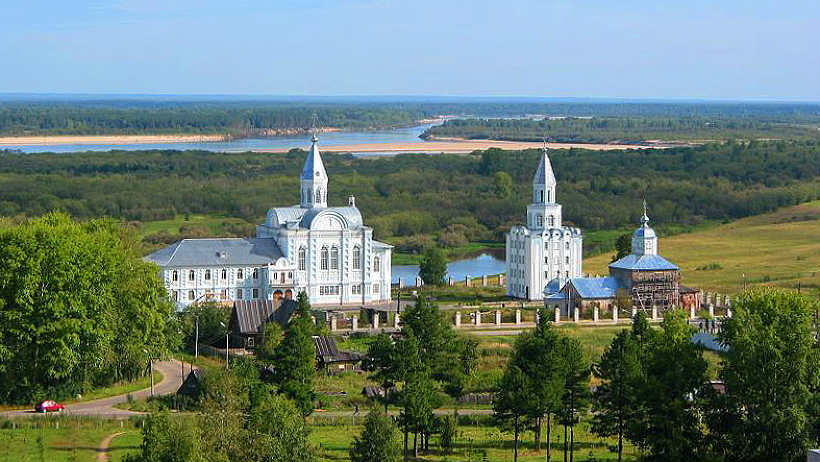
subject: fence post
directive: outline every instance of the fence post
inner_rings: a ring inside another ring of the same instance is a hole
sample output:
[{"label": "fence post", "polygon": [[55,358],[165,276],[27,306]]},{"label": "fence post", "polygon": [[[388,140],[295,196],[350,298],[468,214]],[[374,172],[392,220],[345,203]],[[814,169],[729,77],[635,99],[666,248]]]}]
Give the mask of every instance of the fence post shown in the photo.
[{"label": "fence post", "polygon": [[461,326],[461,315],[460,311],[457,311],[455,314],[455,327],[458,328]]},{"label": "fence post", "polygon": [[593,308],[593,322],[596,323],[598,322],[599,318],[599,308],[596,304]]},{"label": "fence post", "polygon": [[580,319],[580,311],[579,307],[574,307],[573,318],[575,323],[578,323]]},{"label": "fence post", "polygon": [[502,324],[502,314],[500,310],[496,310],[495,313],[495,323],[498,327],[499,326]]},{"label": "fence post", "polygon": [[356,331],[358,328],[358,318],[354,316],[351,318],[352,326],[352,331]]},{"label": "fence post", "polygon": [[374,330],[378,330],[379,326],[379,317],[380,315],[378,311],[375,311],[374,314],[372,322],[372,329]]},{"label": "fence post", "polygon": [[397,312],[394,317],[394,328],[398,329],[399,327],[400,320],[400,316],[398,312]]},{"label": "fence post", "polygon": [[475,314],[475,326],[480,326],[481,324],[481,313],[480,311],[476,311]]},{"label": "fence post", "polygon": [[613,321],[616,323],[618,322],[618,315],[619,315],[617,306],[613,305],[612,308]]},{"label": "fence post", "polygon": [[516,325],[520,325],[521,323],[521,311],[520,309],[516,309],[515,314],[515,323]]},{"label": "fence post", "polygon": [[336,331],[337,329],[337,321],[336,316],[331,316],[330,319],[330,325],[331,331]]},{"label": "fence post", "polygon": [[656,305],[653,305],[652,308],[652,320],[657,320],[658,318],[658,310]]}]

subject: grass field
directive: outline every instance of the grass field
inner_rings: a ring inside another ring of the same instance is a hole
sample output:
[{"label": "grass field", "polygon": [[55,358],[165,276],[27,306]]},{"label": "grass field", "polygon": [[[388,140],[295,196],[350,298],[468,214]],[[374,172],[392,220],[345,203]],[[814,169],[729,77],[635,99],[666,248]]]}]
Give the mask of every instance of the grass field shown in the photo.
[{"label": "grass field", "polygon": [[61,417],[29,419],[16,419],[13,424],[8,421],[3,421],[0,427],[0,462],[26,462],[30,461],[67,462],[92,462],[97,460],[99,443],[107,436],[115,433],[126,432],[113,440],[109,448],[109,460],[118,461],[126,454],[137,451],[141,440],[140,430],[132,423],[88,418]]},{"label": "grass field", "polygon": [[[795,288],[800,284],[803,290],[820,294],[820,200],[766,214],[747,218],[706,230],[664,238],[661,234],[658,251],[665,257],[681,267],[683,283],[688,286],[724,293],[735,293],[743,289],[744,275],[748,286],[769,285],[787,288]],[[596,274],[608,274],[607,266],[610,262],[610,255],[604,254],[584,260],[584,272]]]}]

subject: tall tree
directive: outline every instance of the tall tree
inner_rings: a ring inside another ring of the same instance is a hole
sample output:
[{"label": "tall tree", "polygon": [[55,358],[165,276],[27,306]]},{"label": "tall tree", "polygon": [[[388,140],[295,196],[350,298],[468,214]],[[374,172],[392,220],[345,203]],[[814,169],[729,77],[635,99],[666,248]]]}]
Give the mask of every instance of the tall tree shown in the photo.
[{"label": "tall tree", "polygon": [[615,243],[615,249],[616,253],[612,256],[612,262],[616,261],[630,254],[631,252],[631,234],[626,233],[618,236]]},{"label": "tall tree", "polygon": [[391,418],[375,409],[368,413],[361,435],[355,438],[349,450],[351,462],[398,462],[401,456],[401,446],[399,440],[399,432]]},{"label": "tall tree", "polygon": [[495,173],[494,177],[494,181],[495,193],[497,197],[504,199],[508,198],[512,195],[513,189],[513,182],[512,178],[508,173],[501,171]]},{"label": "tall tree", "polygon": [[728,348],[719,374],[725,385],[725,396],[716,396],[712,406],[718,410],[711,413],[708,420],[712,435],[716,435],[718,453],[728,461],[765,460],[803,461],[809,444],[817,444],[814,426],[819,421],[813,401],[817,398],[818,374],[820,367],[817,344],[812,332],[812,319],[815,307],[808,299],[794,292],[767,288],[752,290],[741,295],[733,306],[733,317],[723,321],[719,338]]},{"label": "tall tree", "polygon": [[447,272],[447,261],[445,253],[441,248],[434,247],[427,249],[420,263],[419,275],[425,284],[434,285],[439,285],[444,282],[444,278]]},{"label": "tall tree", "polygon": [[638,405],[636,401],[639,395],[643,377],[640,360],[640,349],[635,337],[628,330],[621,330],[604,352],[599,362],[594,368],[594,374],[601,381],[594,394],[592,426],[592,432],[602,437],[616,436],[618,440],[618,462],[622,460],[624,435]]},{"label": "tall tree", "polygon": [[519,435],[524,427],[526,417],[531,414],[534,405],[531,381],[520,368],[512,364],[508,364],[500,381],[493,400],[494,413],[497,420],[511,424],[514,432],[514,462],[518,460]]},{"label": "tall tree", "polygon": [[[589,382],[591,371],[590,366],[585,358],[579,341],[575,338],[561,337],[559,347],[561,359],[562,357],[563,389],[559,414],[560,420],[564,427],[564,459],[574,460],[574,429],[581,415],[590,405],[591,393],[589,389]],[[569,442],[567,442],[567,430],[569,430]]]},{"label": "tall tree", "polygon": [[312,412],[314,395],[313,388],[313,383],[315,372],[315,345],[312,337],[313,325],[310,315],[310,304],[306,293],[301,291],[297,297],[298,306],[291,319],[284,336],[275,353],[275,366],[274,375],[281,391],[295,401],[303,416],[307,416]]}]

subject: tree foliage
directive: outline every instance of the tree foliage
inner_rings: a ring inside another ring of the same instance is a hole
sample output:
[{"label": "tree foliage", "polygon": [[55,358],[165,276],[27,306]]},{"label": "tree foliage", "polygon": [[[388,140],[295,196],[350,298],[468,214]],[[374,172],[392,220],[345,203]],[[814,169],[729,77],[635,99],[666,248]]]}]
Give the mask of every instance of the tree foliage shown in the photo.
[{"label": "tree foliage", "polygon": [[360,436],[355,437],[349,451],[351,462],[398,462],[401,457],[401,447],[398,430],[390,417],[376,410],[372,410],[368,414],[365,421],[364,427]]},{"label": "tree foliage", "polygon": [[298,307],[294,313],[285,332],[283,339],[274,353],[274,371],[275,379],[282,392],[295,401],[302,414],[306,416],[312,412],[314,395],[313,384],[315,373],[315,345],[312,337],[313,325],[310,315],[310,304],[306,292],[300,292],[297,297]]},{"label": "tree foliage", "polygon": [[425,253],[420,264],[419,275],[425,284],[435,285],[439,285],[443,283],[447,270],[447,260],[446,256],[442,250],[438,248],[430,248]]}]

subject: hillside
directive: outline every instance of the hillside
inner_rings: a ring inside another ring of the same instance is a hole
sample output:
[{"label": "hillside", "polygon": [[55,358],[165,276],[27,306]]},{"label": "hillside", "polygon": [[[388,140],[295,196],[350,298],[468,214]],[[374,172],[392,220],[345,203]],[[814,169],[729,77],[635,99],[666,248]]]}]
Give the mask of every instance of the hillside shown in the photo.
[{"label": "hillside", "polygon": [[[744,272],[748,285],[771,285],[796,289],[799,281],[803,289],[820,294],[820,200],[796,206],[784,208],[776,212],[742,219],[704,231],[683,234],[666,238],[660,235],[659,250],[662,255],[682,267],[684,284],[712,291],[735,292],[742,289]],[[612,255],[604,254],[584,260],[584,272],[605,274]]]}]

